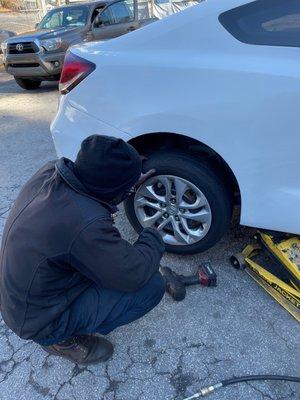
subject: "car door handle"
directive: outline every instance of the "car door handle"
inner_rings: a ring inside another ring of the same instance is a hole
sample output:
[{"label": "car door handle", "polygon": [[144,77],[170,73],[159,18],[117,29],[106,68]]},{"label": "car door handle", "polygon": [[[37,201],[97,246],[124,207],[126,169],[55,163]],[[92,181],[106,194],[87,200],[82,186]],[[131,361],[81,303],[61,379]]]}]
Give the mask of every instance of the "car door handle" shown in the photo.
[{"label": "car door handle", "polygon": [[133,26],[130,27],[126,30],[130,32],[135,30],[136,28]]}]

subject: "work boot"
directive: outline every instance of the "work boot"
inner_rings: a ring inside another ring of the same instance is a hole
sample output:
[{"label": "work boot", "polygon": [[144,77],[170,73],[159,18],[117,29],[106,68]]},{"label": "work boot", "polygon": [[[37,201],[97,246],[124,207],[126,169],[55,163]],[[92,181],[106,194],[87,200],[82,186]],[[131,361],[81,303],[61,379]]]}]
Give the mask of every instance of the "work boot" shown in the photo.
[{"label": "work boot", "polygon": [[75,363],[87,365],[88,364],[94,364],[94,363],[107,361],[113,353],[113,345],[107,340],[102,337],[94,335],[79,335],[70,339],[63,341],[59,343],[48,346],[42,346],[44,350],[50,354],[63,357]]}]

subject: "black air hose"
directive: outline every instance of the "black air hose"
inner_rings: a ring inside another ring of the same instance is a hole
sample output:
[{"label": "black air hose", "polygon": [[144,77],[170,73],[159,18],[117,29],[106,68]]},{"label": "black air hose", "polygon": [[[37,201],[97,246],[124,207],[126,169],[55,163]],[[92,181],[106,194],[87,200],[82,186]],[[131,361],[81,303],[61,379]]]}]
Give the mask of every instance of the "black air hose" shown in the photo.
[{"label": "black air hose", "polygon": [[217,389],[231,385],[243,382],[254,381],[269,380],[273,380],[288,381],[293,382],[300,383],[300,377],[289,376],[281,375],[248,375],[244,376],[224,380],[216,384],[203,388],[197,393],[183,400],[190,400],[198,398],[203,397],[213,392]]}]

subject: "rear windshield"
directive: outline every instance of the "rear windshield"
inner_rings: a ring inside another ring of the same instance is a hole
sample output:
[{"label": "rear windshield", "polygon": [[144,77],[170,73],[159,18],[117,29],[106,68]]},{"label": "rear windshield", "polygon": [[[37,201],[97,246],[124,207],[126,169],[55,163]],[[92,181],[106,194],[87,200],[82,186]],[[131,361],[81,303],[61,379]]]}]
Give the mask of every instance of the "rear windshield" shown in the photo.
[{"label": "rear windshield", "polygon": [[61,27],[77,27],[86,25],[88,18],[89,12],[89,8],[86,6],[78,6],[74,7],[64,7],[52,10],[47,13],[38,26],[39,29],[53,29]]}]

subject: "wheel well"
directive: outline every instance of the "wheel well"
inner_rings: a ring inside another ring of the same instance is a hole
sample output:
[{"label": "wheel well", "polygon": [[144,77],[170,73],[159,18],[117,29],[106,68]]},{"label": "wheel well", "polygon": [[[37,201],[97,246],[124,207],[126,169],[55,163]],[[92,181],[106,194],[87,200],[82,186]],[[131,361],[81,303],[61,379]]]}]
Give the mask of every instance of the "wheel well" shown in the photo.
[{"label": "wheel well", "polygon": [[154,152],[162,150],[178,150],[186,153],[198,158],[205,159],[210,164],[217,174],[227,181],[228,186],[233,194],[235,195],[236,203],[240,203],[240,193],[239,186],[234,174],[229,166],[221,156],[211,148],[203,143],[187,136],[178,134],[168,133],[150,133],[131,139],[129,142],[140,154],[146,157],[150,156]]}]

